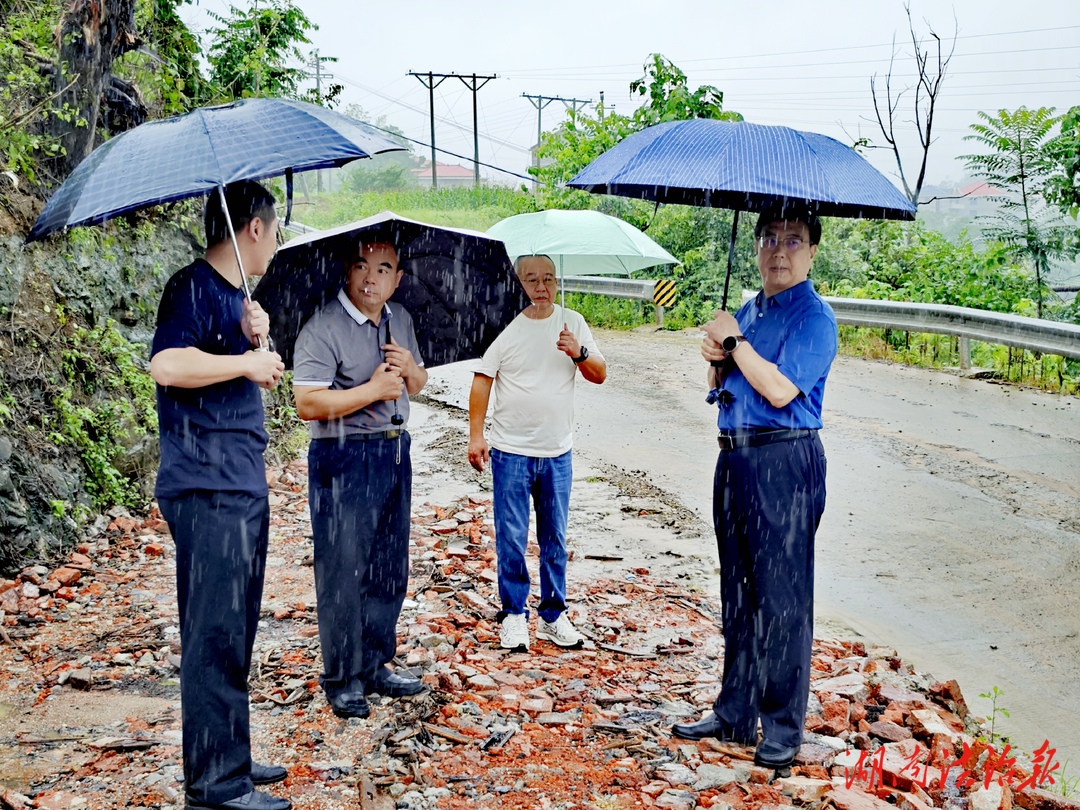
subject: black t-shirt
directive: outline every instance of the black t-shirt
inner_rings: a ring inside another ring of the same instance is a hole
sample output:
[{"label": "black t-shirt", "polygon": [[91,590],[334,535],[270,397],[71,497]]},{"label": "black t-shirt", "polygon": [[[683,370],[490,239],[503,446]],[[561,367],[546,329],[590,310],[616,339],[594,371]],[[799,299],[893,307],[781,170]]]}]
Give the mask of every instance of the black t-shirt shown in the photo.
[{"label": "black t-shirt", "polygon": [[[267,443],[260,387],[250,380],[242,377],[198,388],[157,387],[161,461],[155,492],[158,497],[176,497],[195,490],[242,492],[261,497],[268,494],[263,453]],[[244,294],[227,282],[202,258],[175,273],[167,283],[161,299],[151,356],[165,349],[193,347],[213,355],[240,355],[253,348],[241,328]]]}]

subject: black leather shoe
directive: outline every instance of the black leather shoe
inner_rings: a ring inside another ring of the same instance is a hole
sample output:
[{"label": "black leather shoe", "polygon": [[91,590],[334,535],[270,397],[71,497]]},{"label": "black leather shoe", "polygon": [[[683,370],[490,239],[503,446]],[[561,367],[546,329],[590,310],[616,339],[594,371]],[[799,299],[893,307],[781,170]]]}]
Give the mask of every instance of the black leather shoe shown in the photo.
[{"label": "black leather shoe", "polygon": [[254,790],[234,799],[219,803],[208,803],[196,801],[188,798],[185,805],[189,810],[288,810],[292,806],[289,800],[266,793]]},{"label": "black leather shoe", "polygon": [[287,772],[286,768],[276,765],[262,764],[252,761],[250,775],[252,782],[256,785],[262,785],[275,783],[284,780],[287,776]]},{"label": "black leather shoe", "polygon": [[755,753],[755,764],[766,767],[777,769],[786,768],[792,764],[800,749],[801,745],[787,746],[766,739],[759,744]]},{"label": "black leather shoe", "polygon": [[691,740],[700,740],[708,737],[712,737],[724,742],[731,742],[745,746],[753,746],[755,741],[736,737],[714,713],[699,721],[691,723],[678,723],[673,725],[671,731],[674,736]]},{"label": "black leather shoe", "polygon": [[350,691],[328,696],[328,701],[335,715],[344,718],[365,718],[369,716],[370,708],[365,696],[357,691]]},{"label": "black leather shoe", "polygon": [[386,667],[382,667],[366,682],[366,694],[376,694],[388,697],[398,697],[415,695],[426,690],[426,686],[421,681],[413,676],[399,674]]}]

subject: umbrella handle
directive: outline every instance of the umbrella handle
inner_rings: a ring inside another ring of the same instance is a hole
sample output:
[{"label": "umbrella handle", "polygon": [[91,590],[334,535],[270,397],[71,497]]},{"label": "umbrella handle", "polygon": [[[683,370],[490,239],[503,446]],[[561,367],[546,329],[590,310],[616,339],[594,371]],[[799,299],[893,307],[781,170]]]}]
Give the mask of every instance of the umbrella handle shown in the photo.
[{"label": "umbrella handle", "polygon": [[725,281],[721,306],[721,310],[726,310],[728,298],[730,281],[734,263],[739,216],[739,209],[733,210],[733,218],[731,234],[729,245],[727,271],[725,277]]},{"label": "umbrella handle", "polygon": [[[250,302],[252,299],[246,276],[233,225],[226,201],[224,184],[219,184],[217,188],[229,235],[241,276],[242,286],[246,300]],[[268,341],[260,336],[258,351],[269,351]]]}]

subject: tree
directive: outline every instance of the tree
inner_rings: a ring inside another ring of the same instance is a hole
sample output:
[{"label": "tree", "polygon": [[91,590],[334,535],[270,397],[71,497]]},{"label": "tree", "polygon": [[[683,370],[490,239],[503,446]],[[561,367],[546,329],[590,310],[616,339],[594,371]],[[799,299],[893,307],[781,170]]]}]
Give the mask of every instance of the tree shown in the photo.
[{"label": "tree", "polygon": [[1056,206],[1075,220],[1080,212],[1080,106],[1074,106],[1059,119],[1059,133],[1046,144],[1046,153],[1052,165],[1051,174],[1044,189],[1047,203]]},{"label": "tree", "polygon": [[301,94],[300,84],[308,78],[307,70],[289,65],[305,61],[299,45],[311,43],[306,32],[317,29],[301,9],[289,0],[265,0],[261,6],[256,2],[249,10],[230,6],[227,16],[208,12],[222,27],[211,31],[211,43],[208,54],[212,80],[225,98],[267,97],[299,98]]},{"label": "tree", "polygon": [[744,117],[739,113],[723,111],[723,92],[711,85],[702,85],[695,91],[689,91],[686,74],[661,54],[654,52],[644,66],[646,76],[630,83],[630,94],[648,96],[648,102],[634,111],[633,118],[635,126],[641,129],[663,122],[701,118],[741,121]]},{"label": "tree", "polygon": [[918,173],[913,186],[909,183],[896,134],[897,117],[902,99],[913,88],[907,87],[893,95],[892,80],[896,53],[894,49],[880,99],[876,73],[870,80],[871,93],[877,122],[883,137],[894,155],[904,192],[910,201],[917,206],[925,177],[929,151],[933,141],[932,132],[936,107],[955,48],[958,26],[954,31],[952,42],[946,55],[941,37],[931,28],[927,31],[934,44],[927,46],[916,32],[911,16],[910,5],[905,5],[917,72],[912,109],[913,119],[907,122],[916,125],[921,151]]},{"label": "tree", "polygon": [[596,106],[596,115],[581,110],[569,117],[553,131],[544,133],[539,146],[540,166],[528,169],[543,185],[544,204],[550,207],[588,208],[596,204],[588,193],[564,188],[564,184],[591,162],[630,134],[665,121],[707,118],[726,120],[743,120],[740,114],[722,110],[723,93],[711,85],[704,85],[693,91],[688,90],[686,74],[661,54],[652,54],[644,65],[645,76],[630,83],[631,95],[646,96],[648,100],[629,117],[606,111],[602,104]]},{"label": "tree", "polygon": [[180,6],[190,4],[195,0],[147,0],[138,4],[136,18],[139,34],[146,44],[146,49],[153,55],[147,61],[151,76],[136,72],[136,78],[145,93],[148,85],[159,94],[160,114],[171,115],[185,112],[212,98],[212,90],[199,65],[200,47],[198,39],[177,13]]},{"label": "tree", "polygon": [[988,152],[964,156],[968,170],[1002,193],[994,199],[1000,206],[1000,214],[987,218],[984,234],[1002,243],[1017,257],[1028,261],[1036,276],[1038,317],[1043,317],[1043,279],[1049,269],[1050,260],[1075,255],[1072,230],[1064,226],[1058,213],[1047,208],[1043,201],[1056,168],[1048,147],[1051,133],[1058,121],[1052,108],[1041,107],[1035,111],[1022,106],[1014,112],[999,110],[996,117],[979,111],[981,122],[971,125],[972,133],[964,138],[984,146]]},{"label": "tree", "polygon": [[117,120],[111,129],[119,131],[142,122],[147,114],[138,90],[132,83],[112,75],[113,61],[142,44],[135,29],[136,0],[74,0],[66,8],[58,26],[59,62],[62,69],[55,74],[56,110],[60,113],[52,119],[64,153],[60,174],[62,179],[92,151],[102,113],[102,101]]}]

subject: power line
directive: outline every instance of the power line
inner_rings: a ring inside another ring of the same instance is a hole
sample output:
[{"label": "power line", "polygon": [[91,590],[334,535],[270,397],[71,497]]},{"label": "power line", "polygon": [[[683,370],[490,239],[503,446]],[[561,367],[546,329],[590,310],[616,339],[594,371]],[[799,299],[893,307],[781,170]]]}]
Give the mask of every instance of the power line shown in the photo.
[{"label": "power line", "polygon": [[[808,54],[820,55],[823,49],[818,48],[806,50],[791,51],[760,54],[682,59],[677,60],[677,64],[685,64],[707,62],[770,58]],[[521,73],[540,73],[561,70],[571,70],[578,73],[582,71],[617,68],[630,68],[641,69],[641,62],[585,66],[524,69],[517,71],[503,71],[504,75],[514,78],[522,78]],[[1067,26],[981,34],[957,35],[956,39],[972,39],[1074,30],[1080,28],[1080,25]],[[824,49],[828,52],[837,52],[887,47],[891,47],[893,42]]]},{"label": "power line", "polygon": [[[398,132],[377,125],[369,122],[361,122],[375,129],[391,135],[397,139],[406,141],[421,146],[426,147],[430,145],[419,140],[405,136]],[[535,178],[502,168],[494,164],[478,161],[480,165],[511,176],[530,181],[535,181]],[[462,160],[470,160],[465,156],[461,155],[442,148],[434,148],[434,151]]]},{"label": "power line", "polygon": [[[337,77],[342,81],[365,92],[383,99],[392,104],[426,116],[428,112],[421,108],[394,97],[388,95],[378,90],[339,73]],[[483,135],[482,137],[492,143],[501,145],[526,154],[530,153],[528,149],[519,145],[491,135]],[[437,120],[442,123],[464,132],[469,131],[466,127],[449,118],[442,116],[436,116]]]},{"label": "power line", "polygon": [[[479,165],[479,139],[477,98],[479,90],[489,82],[498,77],[496,75],[482,76],[477,74],[435,73],[429,71],[425,74],[409,71],[408,75],[416,76],[429,89],[432,148],[432,172],[433,188],[437,188],[436,171],[434,154],[435,128],[434,97],[434,89],[447,78],[457,78],[473,93],[474,184],[478,188],[480,183]],[[427,82],[421,77],[427,75]],[[433,82],[438,77],[439,82]]]},{"label": "power line", "polygon": [[592,103],[592,99],[584,100],[574,98],[554,97],[522,93],[521,96],[528,99],[537,111],[537,132],[536,151],[534,161],[534,166],[539,167],[539,149],[542,137],[542,112],[544,108],[554,101],[561,101],[571,113],[571,119],[576,121],[576,114],[579,104],[583,105]]}]

